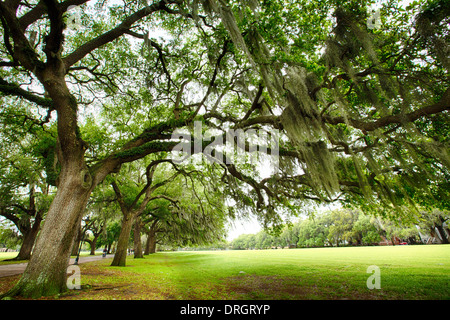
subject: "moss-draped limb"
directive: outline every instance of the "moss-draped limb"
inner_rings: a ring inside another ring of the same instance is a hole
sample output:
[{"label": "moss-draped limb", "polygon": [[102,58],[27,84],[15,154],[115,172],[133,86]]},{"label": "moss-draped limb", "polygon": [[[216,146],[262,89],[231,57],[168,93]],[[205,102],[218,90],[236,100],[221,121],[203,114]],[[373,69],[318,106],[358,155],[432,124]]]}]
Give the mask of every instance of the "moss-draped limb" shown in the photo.
[{"label": "moss-draped limb", "polygon": [[123,162],[129,162],[143,157],[149,154],[154,153],[166,151],[171,151],[179,142],[169,142],[155,141],[151,141],[141,145],[117,152],[117,153],[113,154],[113,158],[119,159]]},{"label": "moss-draped limb", "polygon": [[0,92],[8,96],[13,96],[23,98],[40,106],[50,109],[54,109],[54,102],[50,99],[41,97],[31,93],[28,91],[21,88],[18,84],[9,82],[4,80],[0,78]]}]

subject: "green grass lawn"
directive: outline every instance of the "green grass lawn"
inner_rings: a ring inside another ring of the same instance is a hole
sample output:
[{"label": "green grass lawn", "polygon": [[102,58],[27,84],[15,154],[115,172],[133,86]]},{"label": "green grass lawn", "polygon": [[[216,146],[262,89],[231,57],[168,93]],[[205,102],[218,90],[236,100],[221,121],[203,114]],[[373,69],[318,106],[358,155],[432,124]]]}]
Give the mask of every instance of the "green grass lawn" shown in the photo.
[{"label": "green grass lawn", "polygon": [[[0,266],[2,265],[9,264],[26,263],[29,261],[27,260],[9,260],[15,258],[18,254],[18,252],[0,252]],[[80,254],[80,256],[89,256],[90,254],[90,252],[86,251],[82,251]],[[97,251],[96,254],[97,255],[101,255],[102,253],[101,251]],[[75,256],[71,256],[71,258],[75,258]]]},{"label": "green grass lawn", "polygon": [[15,258],[18,254],[18,252],[1,252],[0,255],[0,266],[3,265],[8,264],[25,263],[29,261],[27,260],[8,260]]},{"label": "green grass lawn", "polygon": [[[176,252],[159,253],[140,259],[127,258],[127,267],[109,267],[111,260],[107,259],[80,265],[83,290],[70,292],[61,299],[270,299],[444,299],[450,299],[450,245],[425,245],[419,246],[361,247],[240,251]],[[377,265],[380,269],[381,289],[368,290],[366,282],[370,274],[366,272],[370,265]]]}]

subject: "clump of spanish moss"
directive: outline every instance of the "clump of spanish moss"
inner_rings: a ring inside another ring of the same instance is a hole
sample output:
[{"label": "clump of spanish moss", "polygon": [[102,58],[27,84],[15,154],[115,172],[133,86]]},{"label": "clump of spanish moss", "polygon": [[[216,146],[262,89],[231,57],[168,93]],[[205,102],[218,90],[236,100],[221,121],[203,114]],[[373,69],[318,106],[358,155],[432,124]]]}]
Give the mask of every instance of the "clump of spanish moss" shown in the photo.
[{"label": "clump of spanish moss", "polygon": [[439,60],[446,69],[450,72],[450,46],[447,38],[447,41],[439,36],[439,29],[441,29],[440,25],[448,24],[450,21],[450,1],[435,1],[421,13],[417,17],[415,25],[419,33],[425,41],[430,42],[431,46]]},{"label": "clump of spanish moss", "polygon": [[[232,11],[222,0],[206,0],[204,6],[205,10],[210,10],[218,14],[236,46],[242,48],[250,63],[259,73],[273,102],[282,108],[281,123],[294,148],[298,151],[301,168],[309,180],[307,184],[318,194],[325,194],[329,199],[344,190],[358,185],[357,193],[370,202],[377,199],[389,206],[400,208],[403,203],[412,204],[414,184],[423,185],[434,174],[425,163],[427,158],[435,158],[448,168],[450,163],[447,143],[434,140],[421,133],[416,124],[409,121],[407,115],[421,106],[433,103],[427,96],[426,89],[417,90],[417,78],[394,75],[380,56],[383,33],[370,32],[362,18],[347,9],[337,8],[335,12],[336,25],[326,44],[322,61],[327,69],[320,79],[301,66],[292,64],[282,68],[273,61],[272,52],[257,29],[249,27],[244,38]],[[417,31],[424,37],[429,36],[429,41],[444,67],[448,68],[448,44],[440,37],[435,34],[438,24],[445,20],[444,11],[448,13],[449,5],[442,5],[432,9],[441,15],[437,18],[426,11],[416,20]],[[374,122],[383,117],[389,117],[394,115],[403,120],[393,126],[367,130],[356,124]],[[258,7],[255,1],[247,1],[243,4],[254,10]],[[325,116],[338,119],[337,124],[324,121]],[[422,77],[421,82],[433,86],[427,77]],[[345,186],[340,185],[341,180],[347,180]]]}]

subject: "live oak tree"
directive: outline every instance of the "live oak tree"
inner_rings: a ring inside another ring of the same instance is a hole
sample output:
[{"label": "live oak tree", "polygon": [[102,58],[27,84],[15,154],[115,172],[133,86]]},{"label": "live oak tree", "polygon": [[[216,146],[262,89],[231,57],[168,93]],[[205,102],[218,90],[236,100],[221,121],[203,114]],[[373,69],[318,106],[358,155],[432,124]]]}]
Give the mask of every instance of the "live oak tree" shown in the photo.
[{"label": "live oak tree", "polygon": [[[20,233],[21,243],[19,253],[13,260],[30,260],[32,250],[43,220],[52,198],[52,188],[49,182],[52,170],[48,165],[55,159],[48,153],[48,140],[52,140],[51,135],[43,130],[23,106],[16,106],[13,111],[9,106],[5,106],[0,114],[0,120],[2,124],[0,135],[3,142],[0,152],[1,156],[0,169],[0,216],[12,222]],[[10,117],[12,111],[15,117]]]},{"label": "live oak tree", "polygon": [[[449,106],[448,71],[448,41],[448,1],[438,1],[422,6],[416,1],[405,10],[395,2],[387,1],[381,10],[384,22],[379,29],[371,30],[368,26],[369,11],[366,5],[371,3],[318,1],[287,3],[280,1],[251,2],[248,10],[219,1],[207,1],[212,11],[219,15],[234,42],[242,49],[253,70],[261,76],[263,85],[267,90],[261,91],[261,86],[252,93],[258,98],[249,111],[265,111],[264,122],[284,130],[290,138],[281,155],[290,157],[280,158],[280,174],[256,182],[249,177],[240,175],[246,182],[269,196],[269,210],[271,197],[281,202],[294,198],[304,201],[309,199],[328,202],[337,200],[358,205],[386,216],[404,216],[412,212],[404,207],[414,207],[416,203],[446,207],[448,203],[448,112]],[[229,116],[226,121],[242,124],[246,122]],[[299,168],[300,173],[294,176],[292,168]]]},{"label": "live oak tree", "polygon": [[[419,226],[422,231],[420,232],[430,234],[432,238],[434,238],[437,243],[442,243],[446,244],[450,243],[450,230],[448,227],[448,222],[450,218],[450,212],[446,210],[443,211],[436,209],[428,211],[421,211],[420,221]],[[446,223],[446,225],[443,224]]]},{"label": "live oak tree", "polygon": [[[164,163],[166,160],[155,160],[148,164],[143,173],[137,166],[126,168],[129,174],[123,174],[122,179],[112,180],[111,184],[116,195],[123,217],[121,230],[118,241],[115,255],[111,265],[114,266],[125,266],[129,239],[133,225],[135,226],[135,237],[139,237],[140,231],[140,218],[151,201],[162,198],[176,204],[176,200],[164,194],[156,194],[157,190],[176,178],[179,173],[170,174],[164,179],[159,181],[155,181],[154,176],[157,167]],[[136,248],[139,252],[143,251],[139,248]],[[135,244],[139,242],[135,240]],[[138,257],[141,257],[138,252]]]},{"label": "live oak tree", "polygon": [[141,217],[143,228],[147,237],[145,253],[150,254],[156,252],[156,244],[172,247],[196,246],[216,243],[223,240],[225,236],[225,229],[230,215],[223,189],[217,181],[218,173],[211,165],[206,164],[200,169],[197,165],[195,170],[186,171],[165,187],[164,194],[176,200],[176,206],[173,202],[162,199],[156,199],[147,209]]},{"label": "live oak tree", "polygon": [[[0,4],[1,19],[3,28],[3,54],[2,67],[10,71],[2,72],[1,93],[32,102],[47,110],[49,118],[54,111],[57,116],[58,141],[57,148],[59,166],[58,191],[47,214],[45,223],[29,264],[20,281],[10,293],[26,296],[40,296],[66,291],[66,269],[76,230],[81,220],[83,211],[92,191],[108,174],[118,171],[121,164],[135,160],[151,153],[172,150],[173,142],[162,143],[156,140],[167,138],[169,130],[185,123],[187,119],[169,122],[165,122],[153,117],[145,125],[141,133],[118,146],[106,157],[94,163],[88,163],[86,157],[88,146],[81,135],[78,122],[79,102],[86,103],[83,99],[77,99],[76,90],[68,87],[71,80],[79,78],[78,85],[88,82],[83,91],[83,97],[89,100],[92,86],[99,91],[92,95],[96,98],[103,93],[110,94],[115,82],[109,81],[117,74],[125,76],[116,70],[109,72],[111,66],[108,62],[103,70],[99,69],[101,63],[97,55],[104,54],[103,50],[114,47],[112,42],[128,34],[140,37],[133,29],[144,19],[157,13],[173,19],[184,16],[183,11],[172,7],[179,1],[162,1],[148,5],[135,4],[130,7],[124,6],[111,13],[111,20],[104,24],[94,19],[83,19],[84,23],[90,24],[90,33],[86,32],[86,36],[77,34],[73,37],[64,34],[67,8],[72,5],[80,5],[87,1],[68,1],[60,3],[56,1],[41,1],[30,4],[17,1],[7,1]],[[159,70],[166,69],[162,49],[156,45],[157,58],[151,62],[159,62]],[[166,97],[166,112],[175,106],[169,100],[173,94]],[[32,84],[28,91],[19,85],[29,80]],[[129,96],[128,105],[134,101],[131,91],[123,90]],[[118,66],[125,65],[119,60],[126,60],[123,55],[118,59],[114,59]],[[166,78],[167,87],[174,86],[172,79]],[[41,94],[35,92],[34,87],[39,87]],[[85,80],[92,75],[93,81]],[[82,72],[83,76],[73,73]]]},{"label": "live oak tree", "polygon": [[[373,208],[385,206],[387,214],[398,215],[404,206],[414,206],[416,201],[449,203],[445,187],[448,180],[448,113],[450,94],[448,87],[448,1],[413,2],[406,12],[394,1],[385,1],[381,9],[382,23],[379,29],[368,29],[369,1],[236,1],[214,0],[196,1],[170,0],[151,2],[131,1],[106,7],[107,2],[90,3],[85,0],[48,0],[36,1],[4,0],[0,5],[3,39],[1,50],[0,90],[6,102],[25,101],[39,108],[43,125],[55,121],[57,128],[57,140],[52,150],[57,156],[57,191],[29,264],[21,279],[9,294],[33,297],[58,293],[66,289],[66,269],[76,230],[92,191],[111,173],[119,172],[121,165],[158,153],[170,152],[179,142],[172,139],[173,130],[182,126],[191,130],[195,119],[219,131],[216,138],[223,137],[228,129],[251,129],[286,133],[280,139],[278,173],[259,177],[252,165],[219,161],[227,196],[233,198],[236,209],[252,209],[266,225],[279,223],[283,215],[295,214],[307,201],[340,201]],[[110,120],[95,137],[81,130],[81,122],[102,122],[100,116]],[[80,23],[73,23],[72,5],[79,9]],[[164,38],[148,32],[164,30]],[[242,149],[252,151],[247,143]],[[102,144],[89,143],[102,140]]]},{"label": "live oak tree", "polygon": [[231,242],[232,249],[249,249],[275,247],[293,245],[300,247],[314,247],[333,246],[378,245],[381,241],[388,245],[396,245],[398,241],[410,244],[427,243],[447,243],[449,234],[441,224],[449,219],[449,212],[437,210],[429,211],[421,211],[421,219],[410,221],[403,219],[394,220],[366,215],[362,211],[356,210],[339,208],[315,213],[306,218],[302,218],[298,221],[285,226],[280,234],[269,234],[265,229],[257,234],[243,234]]},{"label": "live oak tree", "polygon": [[226,212],[223,195],[219,194],[213,184],[217,182],[211,174],[207,175],[208,170],[186,166],[181,167],[169,159],[158,159],[149,161],[145,168],[140,167],[142,160],[123,167],[119,176],[110,180],[123,216],[122,225],[112,266],[125,266],[130,235],[133,230],[134,258],[142,258],[141,231],[146,224],[150,224],[147,234],[152,238],[152,252],[157,242],[156,237],[158,233],[160,242],[163,234],[166,244],[171,238],[171,243],[177,243],[181,245],[204,243],[222,234],[226,217]]},{"label": "live oak tree", "polygon": [[[366,8],[350,1],[342,3],[332,12],[335,22],[330,33],[313,45],[305,40],[313,31],[306,26],[294,24],[293,17],[305,23],[305,12],[296,4],[283,6],[283,1],[271,1],[255,11],[254,18],[248,24],[245,37],[234,33],[262,75],[274,105],[284,106],[278,119],[292,141],[305,174],[299,176],[296,182],[310,187],[315,197],[328,201],[341,196],[344,190],[372,205],[379,203],[398,207],[412,203],[412,199],[434,181],[442,185],[448,175],[448,129],[440,121],[448,121],[449,98],[448,81],[448,57],[441,52],[448,51],[448,1],[438,1],[422,9],[415,3],[409,9],[417,15],[404,15],[395,2],[387,2],[382,11],[387,20],[386,27],[379,30],[368,30],[365,24],[368,17]],[[311,5],[324,14],[318,14],[308,19],[313,26],[323,21],[331,2],[314,1]],[[279,33],[266,34],[266,29],[271,20],[263,15],[277,10],[286,13],[278,16]],[[408,16],[414,28],[403,29],[393,21],[405,22]],[[229,28],[239,28],[236,18],[230,17]],[[313,56],[306,58],[298,54],[298,50]],[[308,51],[308,45],[314,47],[316,56]],[[438,126],[442,135],[431,134]],[[280,28],[289,25],[288,32]],[[424,37],[425,28],[429,37]],[[219,6],[216,10],[225,10]]]},{"label": "live oak tree", "polygon": [[34,185],[30,185],[29,193],[27,199],[27,204],[23,203],[23,200],[13,199],[8,199],[8,202],[2,201],[0,209],[0,215],[13,223],[19,231],[21,236],[21,244],[19,252],[17,256],[10,260],[26,260],[30,259],[32,250],[37,236],[40,229],[42,220],[43,220],[46,206],[45,204],[38,207],[36,205],[36,190]]},{"label": "live oak tree", "polygon": [[113,252],[114,246],[117,241],[120,234],[121,228],[120,220],[113,220],[108,222],[102,235],[98,240],[98,245],[104,249],[105,249],[108,254]]},{"label": "live oak tree", "polygon": [[77,230],[71,252],[71,256],[76,256],[82,245],[88,243],[90,247],[90,255],[95,255],[96,249],[103,245],[109,252],[113,242],[115,241],[120,231],[120,225],[116,231],[116,226],[115,224],[120,214],[120,209],[116,203],[116,197],[113,191],[108,189],[108,186],[104,183],[95,189],[89,200],[83,215],[80,225],[76,226]]},{"label": "live oak tree", "polygon": [[90,255],[95,255],[95,251],[97,247],[97,242],[100,236],[104,235],[104,228],[106,227],[104,221],[101,216],[98,216],[93,219],[91,217],[87,230],[93,236],[89,236],[84,239],[85,242],[89,243],[90,247]]}]

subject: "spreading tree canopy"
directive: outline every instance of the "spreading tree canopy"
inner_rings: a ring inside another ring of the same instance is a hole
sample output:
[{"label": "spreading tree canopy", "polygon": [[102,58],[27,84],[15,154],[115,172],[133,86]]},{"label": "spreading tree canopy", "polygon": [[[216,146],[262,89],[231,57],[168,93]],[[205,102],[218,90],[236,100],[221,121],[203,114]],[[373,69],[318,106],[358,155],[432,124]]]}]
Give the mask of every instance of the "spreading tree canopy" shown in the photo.
[{"label": "spreading tree canopy", "polygon": [[[270,141],[273,133],[279,132],[276,169],[265,175],[259,174],[256,163],[242,155],[229,162],[218,156],[213,164],[222,170],[220,180],[235,210],[251,209],[267,225],[278,224],[283,215],[295,213],[309,201],[327,202],[338,201],[374,208],[385,208],[385,213],[401,216],[403,207],[421,205],[448,207],[449,155],[448,151],[449,67],[449,1],[414,1],[406,7],[389,0],[381,2],[379,19],[374,24],[371,15],[375,1],[232,0],[91,1],[81,0],[5,0],[0,3],[0,13],[3,35],[0,47],[0,92],[3,106],[26,105],[27,113],[18,108],[10,116],[23,117],[24,125],[46,128],[55,123],[57,130],[50,150],[57,160],[52,167],[57,191],[26,272],[10,294],[37,296],[57,293],[66,290],[66,269],[75,233],[91,193],[109,175],[120,172],[121,165],[154,155],[168,158],[181,142],[172,135],[179,127],[194,133],[196,121],[209,129],[209,144],[194,138],[187,141],[192,155],[203,153],[211,160],[211,148],[222,151],[220,143],[230,130],[263,132],[256,141],[262,149],[273,151]],[[247,154],[255,150],[248,141],[236,145]]]}]

